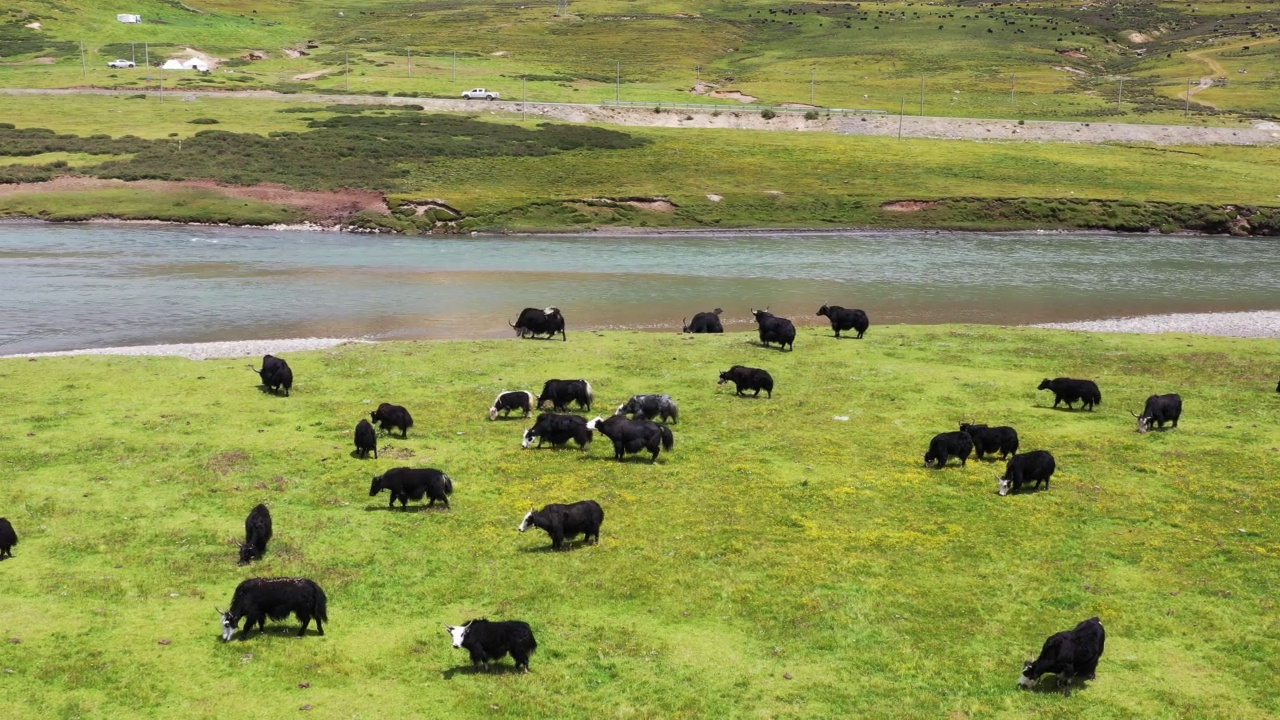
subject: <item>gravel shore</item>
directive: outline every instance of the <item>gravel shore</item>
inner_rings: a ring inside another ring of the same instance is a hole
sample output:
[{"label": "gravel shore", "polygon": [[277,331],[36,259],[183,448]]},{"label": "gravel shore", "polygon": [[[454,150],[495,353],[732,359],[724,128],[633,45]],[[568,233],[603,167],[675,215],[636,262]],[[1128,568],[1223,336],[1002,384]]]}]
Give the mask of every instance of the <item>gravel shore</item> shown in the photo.
[{"label": "gravel shore", "polygon": [[1280,311],[1253,311],[1251,312],[1166,314],[1064,323],[1036,324],[1032,327],[1095,332],[1112,332],[1150,334],[1159,333],[1181,333],[1248,338],[1280,338]]},{"label": "gravel shore", "polygon": [[21,358],[87,355],[174,356],[196,360],[253,357],[259,357],[266,354],[277,354],[310,350],[325,349],[348,343],[369,342],[343,338],[293,338],[295,339],[239,341],[136,346],[89,349],[1,356],[8,358]]}]

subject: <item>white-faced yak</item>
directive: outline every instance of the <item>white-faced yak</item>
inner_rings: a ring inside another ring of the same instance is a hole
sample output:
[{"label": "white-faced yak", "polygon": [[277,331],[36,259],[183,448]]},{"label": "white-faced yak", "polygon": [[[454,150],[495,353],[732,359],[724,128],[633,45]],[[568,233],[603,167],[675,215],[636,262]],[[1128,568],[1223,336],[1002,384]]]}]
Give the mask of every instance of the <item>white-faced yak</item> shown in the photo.
[{"label": "white-faced yak", "polygon": [[500,412],[507,418],[512,410],[523,410],[523,417],[528,418],[532,413],[536,399],[530,391],[503,391],[495,399],[489,411],[489,420],[496,420]]},{"label": "white-faced yak", "polygon": [[1047,491],[1052,476],[1056,469],[1056,460],[1049,451],[1037,450],[1018,455],[1009,460],[1004,475],[999,478],[999,495],[1003,496],[1020,491],[1023,484],[1034,482],[1033,489],[1038,489],[1042,481]]},{"label": "white-faced yak", "polygon": [[1148,397],[1141,415],[1133,414],[1137,421],[1137,432],[1144,434],[1153,429],[1163,429],[1164,422],[1172,422],[1172,427],[1177,428],[1182,409],[1182,398],[1176,394],[1167,394],[1165,395],[1152,395]]},{"label": "white-faced yak", "polygon": [[454,647],[468,650],[473,665],[488,671],[490,661],[497,661],[509,653],[512,657],[517,668],[529,672],[529,656],[537,649],[537,643],[528,624],[522,621],[489,621],[485,619],[474,619],[460,626],[444,625],[452,637]]},{"label": "white-faced yak", "polygon": [[[230,608],[226,611],[218,611],[221,616],[224,641],[228,641],[239,631],[243,640],[247,638],[252,627],[256,624],[260,632],[264,629],[267,618],[277,621],[283,620],[294,613],[302,624],[297,636],[304,636],[310,620],[315,619],[317,634],[324,635],[322,622],[328,622],[327,611],[327,597],[318,584],[307,578],[251,578],[240,583],[235,590]],[[238,625],[242,618],[246,620],[243,631],[238,630]]]},{"label": "white-faced yak", "polygon": [[581,416],[566,414],[544,413],[539,415],[534,425],[523,434],[522,447],[529,449],[537,440],[537,447],[542,447],[544,442],[550,442],[553,447],[560,447],[572,440],[576,442],[580,448],[586,449],[593,440],[593,432],[587,427],[588,421]]},{"label": "white-faced yak", "polygon": [[518,531],[522,533],[533,526],[546,530],[552,541],[552,549],[556,550],[563,549],[565,538],[571,539],[579,534],[584,535],[584,543],[593,539],[599,543],[599,529],[605,516],[600,505],[595,500],[585,500],[569,504],[549,504],[538,510],[531,509],[518,527]]},{"label": "white-faced yak", "polygon": [[1064,693],[1070,694],[1070,684],[1077,678],[1091,680],[1096,677],[1096,669],[1105,645],[1105,631],[1099,617],[1093,617],[1078,624],[1074,629],[1053,634],[1045,642],[1037,660],[1025,662],[1022,675],[1018,682],[1020,687],[1028,689],[1033,688],[1044,674],[1051,673],[1057,675],[1058,685],[1064,688]]}]

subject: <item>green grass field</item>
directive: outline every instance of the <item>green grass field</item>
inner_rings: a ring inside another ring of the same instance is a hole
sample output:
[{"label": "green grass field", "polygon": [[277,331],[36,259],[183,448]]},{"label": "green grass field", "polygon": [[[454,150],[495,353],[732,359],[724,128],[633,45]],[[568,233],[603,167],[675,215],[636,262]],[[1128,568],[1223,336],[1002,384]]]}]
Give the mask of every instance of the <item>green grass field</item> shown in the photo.
[{"label": "green grass field", "polygon": [[[208,76],[169,72],[169,82],[191,87],[407,93],[453,97],[477,84],[530,100],[593,103],[610,100],[735,103],[691,92],[698,81],[757,97],[761,103],[801,102],[825,106],[897,111],[903,98],[915,110],[924,79],[928,115],[1067,118],[1116,117],[1139,122],[1181,121],[1187,79],[1218,78],[1220,82],[1193,97],[1195,114],[1216,120],[1280,114],[1275,86],[1280,68],[1280,9],[1269,3],[1232,1],[1111,3],[1054,0],[995,5],[952,0],[924,3],[879,0],[863,3],[652,0],[573,0],[567,15],[556,15],[556,3],[492,3],[386,0],[345,3],[138,0],[128,7],[145,18],[141,26],[116,22],[119,6],[97,0],[36,0],[0,11],[0,87],[143,86],[157,82],[158,70],[145,68],[189,47],[230,62]],[[137,61],[137,69],[119,71],[105,65],[116,57]],[[1130,81],[1127,96],[1118,92],[1121,78]]]},{"label": "green grass field", "polygon": [[[1274,691],[1280,636],[1276,615],[1280,450],[1277,341],[1083,334],[1010,328],[874,326],[863,341],[831,339],[829,330],[803,327],[792,354],[762,349],[745,333],[719,336],[571,332],[570,342],[518,341],[390,343],[287,355],[297,375],[292,398],[262,394],[242,361],[91,357],[0,360],[4,385],[1,508],[22,536],[13,559],[0,563],[0,678],[6,718],[133,717],[317,717],[481,717],[1270,718],[1280,713]],[[523,420],[488,422],[485,410],[499,390],[537,387],[549,377],[588,377],[603,414],[636,392],[669,392],[682,403],[674,450],[657,461],[616,462],[603,439],[587,450],[522,450]],[[1050,490],[999,498],[995,480],[1003,465],[977,461],[936,472],[920,464],[930,436],[973,420],[1016,426],[1024,449],[1051,449],[1060,467]],[[242,642],[221,643],[217,615],[244,577],[291,575],[315,578],[331,598],[326,636],[295,639],[292,620]],[[1022,663],[1052,633],[1093,615],[1103,618],[1109,638],[1097,679],[1072,695],[1014,689]],[[441,626],[480,616],[528,620],[541,643],[529,674],[471,672]],[[607,513],[600,544],[552,554],[545,534],[514,531],[530,505],[597,498]],[[385,496],[367,497],[370,476],[402,464],[441,468],[457,482],[451,511],[388,512]],[[418,420],[407,440],[383,439],[380,460],[353,459],[350,429],[382,400],[407,405]],[[1105,398],[1095,413],[1057,410],[1035,384],[1057,374],[1094,378]],[[1129,415],[1152,392],[1181,392],[1187,409],[1179,429],[1139,436]],[[235,562],[245,514],[260,501],[272,508],[276,535],[264,561],[244,569]],[[738,398],[714,379],[734,363],[766,367],[778,381],[773,399]]]}]

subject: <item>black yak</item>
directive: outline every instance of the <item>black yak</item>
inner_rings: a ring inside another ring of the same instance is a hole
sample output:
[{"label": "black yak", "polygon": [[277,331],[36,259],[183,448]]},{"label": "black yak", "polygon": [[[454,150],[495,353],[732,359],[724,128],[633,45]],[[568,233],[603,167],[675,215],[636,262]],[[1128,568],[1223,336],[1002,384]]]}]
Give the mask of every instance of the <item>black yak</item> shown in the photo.
[{"label": "black yak", "polygon": [[387,403],[381,403],[377,409],[371,412],[371,418],[374,422],[379,423],[382,431],[390,434],[392,430],[397,428],[401,429],[402,437],[407,438],[407,430],[413,426],[414,422],[409,412],[404,407]]},{"label": "black yak", "polygon": [[297,636],[304,636],[310,620],[315,619],[317,634],[324,635],[322,622],[328,622],[327,611],[327,597],[318,584],[307,578],[251,578],[240,583],[235,590],[230,608],[224,612],[219,610],[222,619],[223,641],[230,641],[237,632],[240,620],[244,618],[246,622],[240,638],[245,640],[255,623],[262,632],[267,618],[278,621],[286,619],[290,614],[295,614],[302,625]]},{"label": "black yak", "polygon": [[1101,396],[1099,388],[1095,382],[1088,380],[1083,380],[1061,377],[1051,380],[1047,378],[1038,386],[1038,390],[1051,390],[1055,395],[1055,401],[1053,407],[1057,408],[1060,402],[1065,402],[1069,409],[1074,409],[1072,404],[1077,401],[1083,401],[1082,408],[1092,411],[1095,405],[1101,405]]},{"label": "black yak", "polygon": [[969,434],[973,441],[977,459],[982,460],[986,453],[994,454],[999,452],[1002,460],[1016,453],[1019,445],[1019,439],[1015,429],[1007,426],[988,427],[988,425],[961,423],[958,431]]},{"label": "black yak", "polygon": [[579,410],[590,410],[594,397],[594,392],[590,383],[585,380],[567,380],[553,379],[545,382],[537,401],[537,409],[542,409],[545,404],[551,402],[553,410],[568,411],[568,403],[573,402],[577,404]]},{"label": "black yak", "polygon": [[546,442],[550,442],[553,447],[563,446],[571,440],[575,441],[580,448],[585,448],[592,442],[593,432],[587,427],[588,421],[581,416],[564,414],[544,413],[539,415],[534,425],[523,434],[522,448],[529,448],[536,438],[539,448]]},{"label": "black yak", "polygon": [[259,374],[263,386],[274,393],[278,393],[279,389],[283,389],[285,396],[289,396],[293,380],[293,373],[287,362],[280,358],[268,354],[263,357],[261,369],[249,368]]},{"label": "black yak", "polygon": [[496,661],[508,654],[512,656],[517,669],[523,668],[524,672],[529,672],[529,656],[537,649],[537,643],[528,624],[522,621],[489,621],[483,618],[472,620],[461,626],[445,626],[453,640],[453,647],[468,650],[473,665],[489,670],[489,661]]},{"label": "black yak", "polygon": [[1024,483],[1035,482],[1033,489],[1038,489],[1042,481],[1048,490],[1050,480],[1056,469],[1056,462],[1051,452],[1040,450],[1019,454],[1008,461],[1004,475],[999,478],[999,495],[1003,496],[1019,491]]},{"label": "black yak", "polygon": [[630,414],[639,419],[652,419],[666,422],[669,418],[672,423],[678,423],[679,411],[677,403],[668,394],[643,394],[634,396],[616,410],[615,415],[625,415]]},{"label": "black yak", "polygon": [[244,565],[248,564],[253,560],[262,558],[273,535],[272,520],[269,510],[264,504],[259,504],[250,512],[245,521],[245,542],[240,545],[239,564]]},{"label": "black yak", "polygon": [[626,453],[636,453],[647,449],[651,454],[651,462],[656,462],[661,449],[672,450],[674,443],[674,437],[668,426],[647,420],[632,420],[622,416],[615,415],[608,418],[597,417],[587,424],[587,428],[601,433],[612,440],[616,459],[623,462]]},{"label": "black yak", "polygon": [[11,523],[5,518],[0,518],[0,561],[8,557],[12,558],[12,547],[18,544],[18,537]]},{"label": "black yak", "polygon": [[1018,682],[1021,688],[1031,689],[1045,673],[1057,674],[1058,686],[1066,686],[1063,692],[1070,693],[1070,684],[1077,678],[1088,680],[1095,679],[1097,666],[1105,647],[1105,631],[1098,617],[1093,617],[1078,624],[1074,629],[1053,634],[1045,642],[1037,660],[1025,662],[1022,675]]},{"label": "black yak", "polygon": [[530,391],[503,391],[495,399],[489,410],[489,420],[496,420],[500,412],[507,418],[512,410],[523,410],[523,417],[528,418],[532,413],[536,399]]},{"label": "black yak", "polygon": [[546,335],[549,340],[558,332],[562,336],[562,340],[567,340],[565,333],[565,320],[559,309],[554,307],[549,307],[543,310],[535,308],[525,308],[515,323],[508,323],[521,338],[529,337],[534,338],[540,335]]},{"label": "black yak", "polygon": [[769,347],[770,343],[778,343],[781,349],[785,350],[789,347],[793,351],[796,332],[794,324],[788,319],[775,316],[766,310],[756,311],[752,308],[751,312],[758,324],[759,339],[765,347]]},{"label": "black yak", "polygon": [[825,316],[829,318],[831,326],[835,333],[835,337],[839,339],[841,331],[855,330],[857,334],[855,339],[862,339],[869,326],[869,318],[862,309],[848,309],[838,306],[824,305],[817,311],[816,316]]},{"label": "black yak", "polygon": [[377,434],[372,424],[367,420],[361,419],[357,425],[354,432],[354,441],[357,454],[360,458],[366,458],[369,452],[372,452],[375,459],[378,457],[377,448]]},{"label": "black yak", "polygon": [[713,312],[698,312],[693,318],[692,322],[684,322],[682,332],[687,333],[699,334],[710,333],[723,333],[724,329],[719,316],[722,314],[723,310],[717,307]]},{"label": "black yak", "polygon": [[569,504],[549,504],[537,511],[532,507],[518,527],[518,531],[523,533],[531,527],[537,527],[546,531],[552,540],[552,548],[556,550],[562,549],[566,538],[571,539],[579,534],[584,535],[584,542],[589,542],[594,538],[597,544],[599,540],[599,529],[605,516],[600,505],[595,500],[585,500]]},{"label": "black yak", "polygon": [[1164,395],[1151,395],[1146,400],[1143,412],[1140,416],[1132,413],[1137,420],[1137,432],[1146,433],[1153,429],[1162,429],[1165,422],[1172,421],[1172,427],[1177,428],[1182,408],[1182,398],[1176,394],[1168,394]]},{"label": "black yak", "polygon": [[753,397],[757,397],[761,390],[765,390],[770,398],[774,384],[773,378],[766,370],[736,365],[728,370],[720,373],[718,384],[723,384],[727,382],[733,382],[736,387],[736,394],[742,395],[745,390],[754,390]]},{"label": "black yak", "polygon": [[396,501],[401,501],[402,509],[407,510],[408,500],[421,501],[425,495],[430,501],[426,507],[433,507],[436,501],[441,501],[447,510],[450,506],[448,497],[453,491],[452,479],[437,469],[413,469],[406,467],[397,467],[373,478],[369,494],[372,498],[385,489],[390,491],[389,509],[393,508]]},{"label": "black yak", "polygon": [[948,432],[938,434],[932,439],[928,450],[924,456],[924,462],[927,467],[934,463],[937,469],[943,468],[951,457],[958,457],[963,467],[973,449],[973,439],[965,432]]}]

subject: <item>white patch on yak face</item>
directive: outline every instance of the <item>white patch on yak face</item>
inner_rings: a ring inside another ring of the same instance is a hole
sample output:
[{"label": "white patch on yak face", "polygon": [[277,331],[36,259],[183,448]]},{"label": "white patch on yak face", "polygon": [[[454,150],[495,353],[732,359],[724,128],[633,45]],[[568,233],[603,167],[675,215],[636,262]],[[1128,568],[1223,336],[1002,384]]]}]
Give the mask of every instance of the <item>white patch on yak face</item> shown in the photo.
[{"label": "white patch on yak face", "polygon": [[1152,418],[1148,417],[1138,417],[1137,420],[1138,431],[1140,434],[1144,434],[1148,432],[1152,429]]},{"label": "white patch on yak face", "polygon": [[547,315],[550,315],[557,311],[557,308],[553,307],[547,307],[549,308],[545,308],[543,312]]},{"label": "white patch on yak face", "polygon": [[1036,682],[1027,676],[1024,670],[1024,674],[1020,678],[1018,682],[1019,686],[1026,689],[1030,689],[1035,686]]},{"label": "white patch on yak face", "polygon": [[1012,481],[1006,478],[998,478],[999,484],[999,496],[1007,496],[1010,492],[1012,488]]},{"label": "white patch on yak face", "polygon": [[586,426],[588,430],[596,431],[599,423],[603,422],[603,417],[598,416],[592,420],[588,422]]},{"label": "white patch on yak face", "polygon": [[489,409],[489,418],[491,421],[496,420],[497,416],[498,416],[499,410],[495,405]]},{"label": "white patch on yak face", "polygon": [[523,448],[528,449],[533,443],[537,436],[534,434],[533,429],[525,431],[523,438],[522,445]]},{"label": "white patch on yak face", "polygon": [[519,532],[525,532],[531,525],[530,518],[534,511],[530,510],[526,515],[519,526],[518,529]]},{"label": "white patch on yak face", "polygon": [[468,628],[468,626],[450,626],[446,625],[446,629],[450,632],[454,649],[455,648],[461,648]]},{"label": "white patch on yak face", "polygon": [[237,631],[238,619],[234,622],[230,613],[222,613],[222,623],[223,629],[222,638],[225,642],[230,641]]}]

